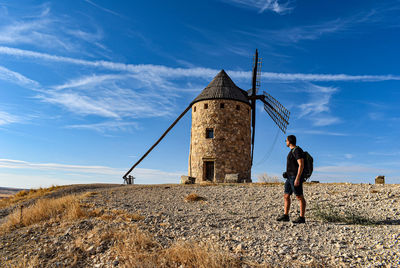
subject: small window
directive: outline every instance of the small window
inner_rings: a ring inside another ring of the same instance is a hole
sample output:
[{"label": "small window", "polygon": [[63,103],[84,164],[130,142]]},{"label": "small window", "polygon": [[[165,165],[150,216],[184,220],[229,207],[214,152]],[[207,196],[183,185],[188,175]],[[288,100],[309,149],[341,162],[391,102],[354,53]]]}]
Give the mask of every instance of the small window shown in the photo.
[{"label": "small window", "polygon": [[196,111],[196,105],[193,110],[195,113]]},{"label": "small window", "polygon": [[208,103],[204,104],[204,109],[208,109],[208,104],[206,104]]},{"label": "small window", "polygon": [[214,137],[214,132],[212,128],[207,128],[206,131],[206,138],[209,139],[213,139]]},{"label": "small window", "polygon": [[240,105],[236,105],[236,110],[240,110]]},{"label": "small window", "polygon": [[220,108],[223,109],[224,107],[224,103],[220,103]]}]

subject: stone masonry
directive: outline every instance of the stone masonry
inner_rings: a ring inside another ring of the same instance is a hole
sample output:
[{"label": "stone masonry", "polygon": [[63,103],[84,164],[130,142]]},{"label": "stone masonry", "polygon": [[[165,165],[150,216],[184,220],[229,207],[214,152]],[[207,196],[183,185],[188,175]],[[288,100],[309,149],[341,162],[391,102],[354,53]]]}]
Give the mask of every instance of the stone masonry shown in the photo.
[{"label": "stone masonry", "polygon": [[[241,101],[222,99],[213,99],[196,102],[192,107],[192,117],[191,138],[188,176],[196,178],[196,184],[206,180],[206,174],[205,161],[210,161],[214,162],[214,171],[213,182],[224,182],[225,174],[231,174],[238,173],[240,181],[251,181],[251,107],[247,104]],[[207,138],[206,136],[207,129],[213,131],[213,138]]]}]

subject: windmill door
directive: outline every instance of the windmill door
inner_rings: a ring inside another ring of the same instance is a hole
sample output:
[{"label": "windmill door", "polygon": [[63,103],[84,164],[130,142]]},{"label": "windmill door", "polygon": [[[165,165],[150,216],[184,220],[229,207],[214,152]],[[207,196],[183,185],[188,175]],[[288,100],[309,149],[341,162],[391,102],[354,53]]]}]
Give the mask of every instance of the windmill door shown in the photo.
[{"label": "windmill door", "polygon": [[214,177],[214,161],[206,161],[204,162],[205,166],[205,180],[208,181],[213,181]]}]

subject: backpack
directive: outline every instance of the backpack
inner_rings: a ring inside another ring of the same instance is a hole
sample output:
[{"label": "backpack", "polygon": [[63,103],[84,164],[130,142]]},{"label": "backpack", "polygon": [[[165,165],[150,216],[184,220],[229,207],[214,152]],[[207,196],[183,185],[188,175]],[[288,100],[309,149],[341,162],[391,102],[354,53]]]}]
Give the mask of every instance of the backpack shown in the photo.
[{"label": "backpack", "polygon": [[[302,177],[306,180],[310,178],[312,174],[313,170],[313,157],[306,151],[304,151],[303,160],[304,158],[304,168],[302,173]],[[294,150],[298,147],[295,147],[292,151],[293,157],[294,155]]]}]

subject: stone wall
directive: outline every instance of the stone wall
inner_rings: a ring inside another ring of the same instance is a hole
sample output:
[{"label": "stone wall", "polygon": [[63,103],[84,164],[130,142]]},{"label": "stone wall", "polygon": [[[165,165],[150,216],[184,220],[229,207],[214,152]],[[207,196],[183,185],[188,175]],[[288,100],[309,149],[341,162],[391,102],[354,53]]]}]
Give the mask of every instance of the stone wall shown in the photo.
[{"label": "stone wall", "polygon": [[[214,182],[223,182],[226,174],[238,173],[241,181],[251,179],[251,107],[242,102],[231,100],[206,100],[195,103],[192,107],[192,118],[191,139],[189,159],[189,168],[188,175],[196,178],[196,184],[205,180],[205,173],[204,161],[214,161]],[[206,138],[206,129],[213,129],[214,134],[214,138]]]}]

